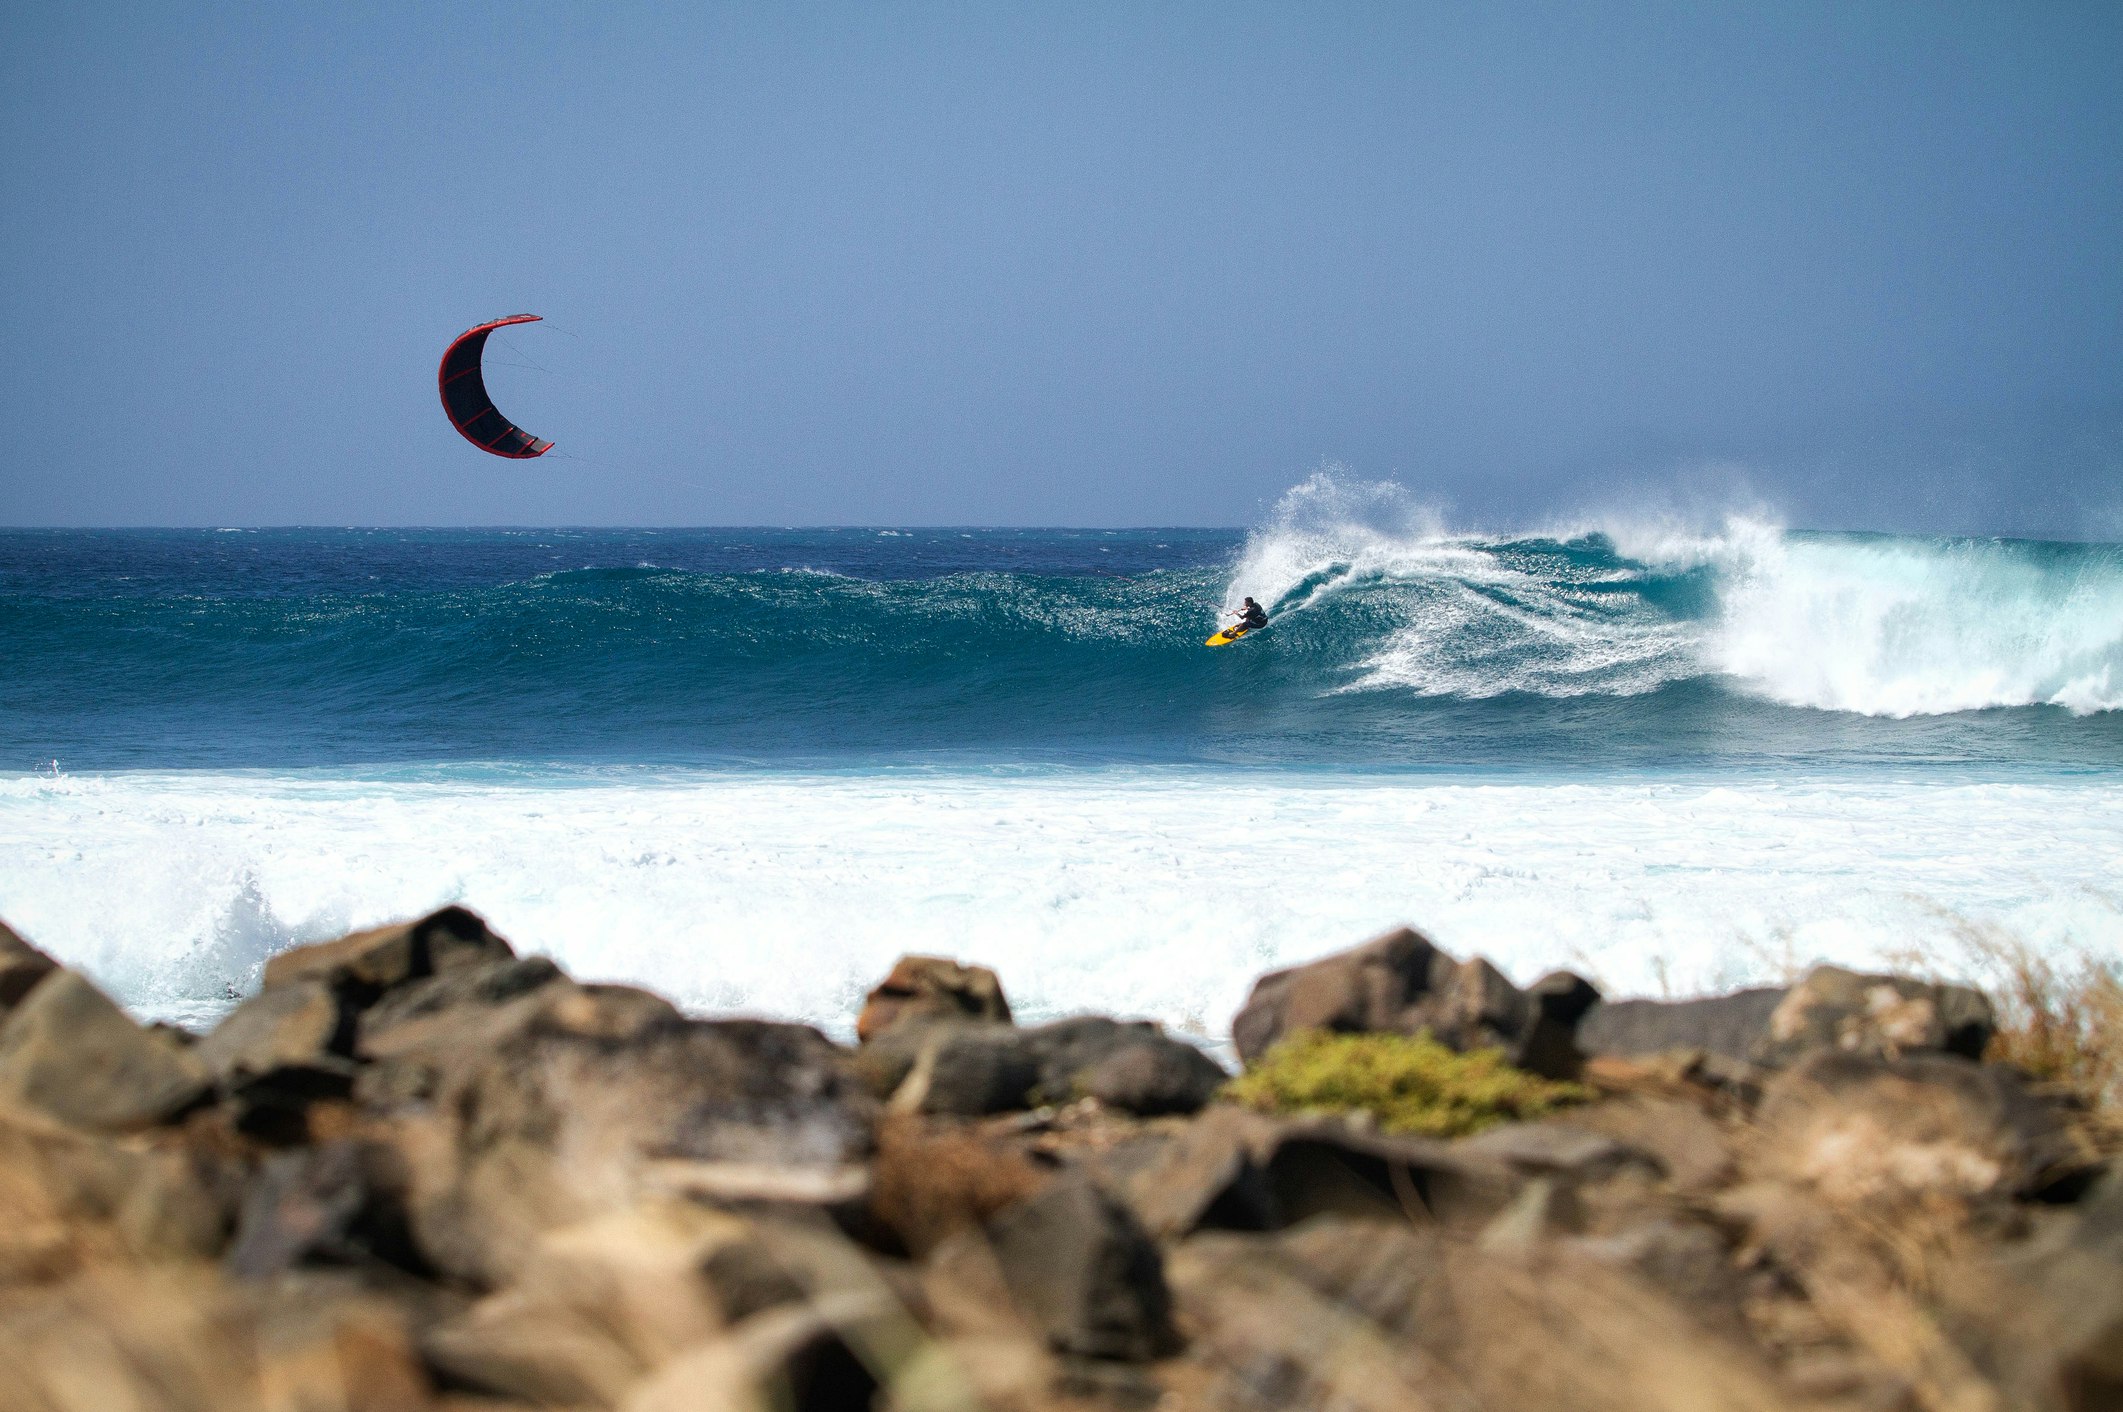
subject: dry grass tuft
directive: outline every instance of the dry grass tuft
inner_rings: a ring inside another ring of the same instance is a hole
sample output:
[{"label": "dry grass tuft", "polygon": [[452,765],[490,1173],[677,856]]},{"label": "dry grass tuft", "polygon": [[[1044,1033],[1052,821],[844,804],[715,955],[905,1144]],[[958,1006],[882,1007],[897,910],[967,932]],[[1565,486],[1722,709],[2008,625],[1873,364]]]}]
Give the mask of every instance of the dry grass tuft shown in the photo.
[{"label": "dry grass tuft", "polygon": [[2035,1079],[2062,1085],[2079,1094],[2110,1129],[2123,1128],[2123,965],[2082,955],[2065,968],[2021,945],[1994,948],[1992,958],[2000,979],[2000,993],[1994,993],[2000,1024],[1984,1058],[2014,1064]]},{"label": "dry grass tuft", "polygon": [[1383,1131],[1441,1137],[1468,1135],[1500,1122],[1533,1119],[1593,1096],[1581,1085],[1549,1081],[1510,1066],[1500,1049],[1455,1052],[1426,1034],[1413,1037],[1380,1033],[1340,1034],[1303,1030],[1280,1041],[1223,1091],[1222,1097],[1268,1113],[1367,1113]]}]

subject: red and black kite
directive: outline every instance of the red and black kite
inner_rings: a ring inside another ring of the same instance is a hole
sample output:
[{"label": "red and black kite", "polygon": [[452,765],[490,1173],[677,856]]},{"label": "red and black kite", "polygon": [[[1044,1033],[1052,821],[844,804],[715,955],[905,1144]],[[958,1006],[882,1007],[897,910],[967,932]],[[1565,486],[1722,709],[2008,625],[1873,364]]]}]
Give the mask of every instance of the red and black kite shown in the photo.
[{"label": "red and black kite", "polygon": [[514,425],[497,409],[484,384],[481,368],[483,350],[490,332],[506,326],[537,321],[541,316],[522,314],[491,321],[465,331],[449,347],[442,358],[438,375],[441,398],[449,419],[458,431],[477,446],[493,454],[514,459],[527,459],[539,456],[552,448],[553,442],[538,439]]}]

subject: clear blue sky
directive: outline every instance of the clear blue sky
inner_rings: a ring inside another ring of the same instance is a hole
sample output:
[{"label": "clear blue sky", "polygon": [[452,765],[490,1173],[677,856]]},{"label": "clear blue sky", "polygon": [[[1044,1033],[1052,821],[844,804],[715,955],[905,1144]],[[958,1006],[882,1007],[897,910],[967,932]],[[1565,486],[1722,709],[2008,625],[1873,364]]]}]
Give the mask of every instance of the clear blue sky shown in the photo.
[{"label": "clear blue sky", "polygon": [[[1743,483],[1802,525],[2123,536],[2123,4],[1413,4],[95,5],[12,0],[0,28],[0,524],[784,523],[1243,524],[1322,460],[1402,483],[1466,521],[1504,527],[1647,495]],[[516,310],[550,317],[489,351],[503,410],[581,460],[497,461],[456,438],[436,403],[434,363],[462,327]]]}]

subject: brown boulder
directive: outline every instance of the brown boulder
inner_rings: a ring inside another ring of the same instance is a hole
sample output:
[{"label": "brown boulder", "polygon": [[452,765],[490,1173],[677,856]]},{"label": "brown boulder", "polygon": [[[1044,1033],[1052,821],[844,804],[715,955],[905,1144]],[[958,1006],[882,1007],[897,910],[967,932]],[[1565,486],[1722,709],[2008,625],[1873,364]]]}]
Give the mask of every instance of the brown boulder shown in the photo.
[{"label": "brown boulder", "polygon": [[1399,1221],[1478,1223],[1496,1212],[1521,1182],[1503,1163],[1459,1153],[1448,1144],[1427,1139],[1378,1135],[1334,1120],[1283,1120],[1220,1104],[1186,1125],[1178,1134],[1114,1163],[1099,1164],[1104,1177],[1154,1237],[1173,1241],[1201,1229],[1273,1230],[1327,1213]]},{"label": "brown boulder", "polygon": [[197,1102],[210,1088],[210,1072],[188,1049],[134,1023],[118,1006],[78,973],[61,970],[42,980],[0,1025],[0,1101],[17,1102],[83,1128],[114,1130],[139,1128],[165,1120]]},{"label": "brown boulder", "polygon": [[351,1019],[330,987],[320,980],[310,979],[277,986],[251,997],[229,1014],[192,1050],[222,1084],[231,1086],[284,1068],[308,1066],[329,1059],[342,1060],[351,1048]]},{"label": "brown boulder", "polygon": [[1820,965],[1790,988],[1760,988],[1684,1001],[1624,1000],[1592,1006],[1576,1029],[1577,1046],[1587,1055],[1625,1057],[1696,1051],[1755,1066],[1782,1067],[1820,1049],[1887,1055],[1940,1051],[1977,1059],[1996,1027],[1989,1000],[1973,988],[1861,973]]},{"label": "brown boulder", "polygon": [[111,1412],[115,1408],[160,1412],[292,1412],[296,1409],[342,1409],[346,1412],[422,1412],[431,1406],[432,1387],[415,1353],[405,1309],[342,1281],[292,1281],[265,1294],[215,1277],[210,1268],[193,1265],[158,1269],[95,1271],[46,1293],[31,1306],[0,1307],[0,1405],[29,1412]]},{"label": "brown boulder", "polygon": [[913,1114],[889,1114],[879,1126],[871,1200],[871,1216],[914,1256],[924,1256],[957,1230],[976,1226],[1041,1188],[1053,1175],[1018,1146],[992,1134]]},{"label": "brown boulder", "polygon": [[356,1097],[378,1118],[407,1163],[410,1223],[420,1250],[438,1268],[480,1286],[504,1281],[544,1229],[578,1222],[658,1193],[683,1193],[718,1204],[793,1203],[834,1206],[863,1199],[875,1106],[853,1084],[835,1047],[808,1027],[751,1021],[694,1022],[644,991],[549,982],[505,1006],[436,1015],[378,1036],[381,1052],[357,1082]]},{"label": "brown boulder", "polygon": [[1204,1106],[1228,1077],[1216,1063],[1194,1047],[1168,1037],[1152,1022],[1121,1022],[1098,1016],[1079,1016],[1028,1029],[1002,1025],[907,1020],[861,1048],[852,1067],[873,1095],[890,1100],[896,1111],[977,1116],[1092,1097],[1108,1107],[1145,1116],[1194,1112]]},{"label": "brown boulder", "polygon": [[4,1015],[20,1002],[30,989],[58,966],[52,958],[28,943],[4,923],[0,921],[0,1017]]},{"label": "brown boulder", "polygon": [[1207,1234],[1185,1242],[1168,1259],[1174,1296],[1195,1336],[1189,1359],[1210,1375],[1208,1405],[1238,1410],[1326,1406],[1393,1412],[1409,1407],[1498,1412],[1533,1407],[1568,1412],[1778,1412],[1794,1405],[1763,1360],[1738,1338],[1720,1336],[1626,1270],[1557,1249],[1535,1264],[1403,1225],[1328,1217],[1276,1235]]},{"label": "brown boulder", "polygon": [[741,1321],[724,1336],[698,1344],[637,1385],[620,1405],[620,1412],[765,1412],[769,1408],[800,1412],[866,1412],[880,1404],[879,1381],[864,1359],[897,1332],[897,1312],[889,1301],[866,1293],[832,1294],[807,1303],[777,1306]]},{"label": "brown boulder", "polygon": [[568,979],[557,965],[546,957],[494,960],[453,967],[445,972],[397,987],[358,1016],[358,1052],[366,1056],[390,1051],[408,1040],[417,1045],[424,1024],[428,1033],[442,1033],[448,1028],[477,1022],[471,1017],[493,1012],[552,983]]},{"label": "brown boulder", "polygon": [[274,1157],[263,1164],[249,1185],[225,1264],[231,1275],[261,1280],[303,1264],[362,1265],[379,1262],[422,1274],[427,1271],[410,1238],[404,1203],[406,1177],[397,1153],[384,1144],[342,1140]]},{"label": "brown boulder", "polygon": [[1942,1294],[1953,1332],[1999,1380],[2014,1406],[2037,1412],[2086,1412],[2123,1407],[2123,1173],[2111,1173],[2078,1204],[2038,1229],[2030,1240],[1960,1264],[1944,1278]]},{"label": "brown boulder", "polygon": [[1574,1127],[1603,1134],[1653,1157],[1675,1189],[1685,1193],[1705,1193],[1731,1182],[1736,1169],[1733,1130],[1707,1113],[1701,1103],[1654,1093],[1624,1093],[1571,1111],[1568,1121]]},{"label": "brown boulder", "polygon": [[749,1227],[742,1219],[684,1202],[651,1202],[543,1234],[514,1282],[422,1336],[425,1356],[455,1384],[548,1406],[613,1406],[635,1383],[686,1349],[715,1336],[742,1314],[724,1307],[711,1272],[749,1248]]},{"label": "brown boulder", "polygon": [[343,1099],[351,1090],[357,1069],[350,1056],[353,1016],[336,991],[322,980],[310,978],[262,991],[231,1012],[192,1052],[211,1070],[222,1093],[235,1100],[235,1118],[242,1131],[270,1141],[293,1142],[307,1140],[309,1106],[320,1099]]},{"label": "brown boulder", "polygon": [[1573,1026],[1598,995],[1586,981],[1564,972],[1544,978],[1533,991],[1522,991],[1484,958],[1457,962],[1419,933],[1404,927],[1351,950],[1261,977],[1233,1022],[1233,1042],[1249,1064],[1283,1036],[1305,1029],[1412,1034],[1426,1031],[1452,1048],[1502,1047],[1513,1063],[1556,1078],[1574,1074],[1580,1061],[1570,1036]]},{"label": "brown boulder", "polygon": [[996,973],[987,968],[962,964],[948,958],[912,955],[900,957],[886,978],[868,994],[855,1028],[859,1042],[866,1043],[906,1020],[956,1020],[1004,1024],[1012,1023],[1011,1012]]},{"label": "brown boulder", "polygon": [[1896,976],[1863,974],[1828,965],[1817,966],[1782,997],[1751,1057],[1757,1063],[1780,1066],[1818,1049],[1891,1056],[1930,1051],[1980,1058],[1996,1026],[1991,1004],[1981,992],[1968,987],[1924,982]]},{"label": "brown boulder", "polygon": [[927,1285],[946,1323],[989,1333],[1026,1329],[1057,1353],[1103,1359],[1142,1361],[1170,1351],[1176,1343],[1161,1255],[1128,1209],[1078,1172],[1062,1176],[978,1226],[959,1230],[938,1248],[929,1262]]},{"label": "brown boulder", "polygon": [[1911,1196],[1969,1199],[2036,1195],[2084,1175],[2093,1158],[2060,1113],[2011,1069],[1934,1053],[1893,1059],[1835,1051],[1818,1051],[1773,1079],[1761,1101],[1747,1174],[1810,1190],[1837,1207]]},{"label": "brown boulder", "polygon": [[1021,1031],[1006,1025],[908,1021],[900,1024],[861,1048],[852,1061],[852,1070],[872,1095],[888,1099],[895,1112],[978,1116],[1028,1107],[1040,1079],[1040,1065]]},{"label": "brown boulder", "polygon": [[272,957],[265,966],[264,985],[269,989],[305,979],[318,979],[330,985],[357,1009],[368,1005],[395,986],[478,962],[508,959],[514,954],[506,941],[491,932],[479,916],[460,906],[448,906],[417,920],[354,933],[336,940],[299,947]]}]

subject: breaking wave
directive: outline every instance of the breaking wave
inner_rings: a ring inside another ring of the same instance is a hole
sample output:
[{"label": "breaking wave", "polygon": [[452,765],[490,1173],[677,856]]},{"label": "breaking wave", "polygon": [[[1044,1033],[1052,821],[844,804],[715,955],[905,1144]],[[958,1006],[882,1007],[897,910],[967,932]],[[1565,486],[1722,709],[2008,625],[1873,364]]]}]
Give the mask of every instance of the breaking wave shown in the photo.
[{"label": "breaking wave", "polygon": [[1638,695],[1678,681],[1709,676],[1783,705],[1897,718],[2041,704],[2084,715],[2123,707],[2123,549],[2118,546],[1790,532],[1761,517],[1730,517],[1709,533],[1621,521],[1550,536],[1458,533],[1394,484],[1350,483],[1324,471],[1286,493],[1268,524],[1248,536],[1224,597],[1227,610],[1249,593],[1284,620],[1331,614],[1349,626],[1354,676],[1341,690],[1399,689],[1446,697]]}]

